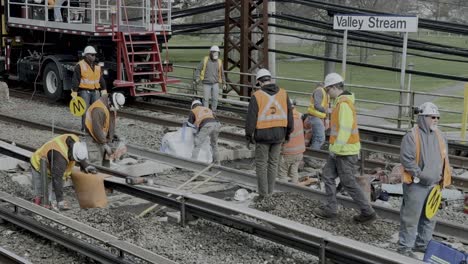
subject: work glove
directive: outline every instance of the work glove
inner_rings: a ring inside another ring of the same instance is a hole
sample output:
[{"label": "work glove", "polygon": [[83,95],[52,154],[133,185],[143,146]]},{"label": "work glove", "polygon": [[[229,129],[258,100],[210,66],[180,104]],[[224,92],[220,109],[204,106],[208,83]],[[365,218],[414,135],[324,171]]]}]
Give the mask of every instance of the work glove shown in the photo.
[{"label": "work glove", "polygon": [[97,170],[94,166],[90,165],[86,167],[85,170],[86,173],[97,174]]},{"label": "work glove", "polygon": [[107,95],[108,93],[106,89],[102,89],[104,90],[101,90],[101,96]]},{"label": "work glove", "polygon": [[194,82],[194,84],[198,85],[200,82],[200,78],[196,78]]},{"label": "work glove", "polygon": [[108,156],[111,156],[113,153],[112,149],[108,144],[104,144],[103,146],[105,151],[105,154],[106,152]]},{"label": "work glove", "polygon": [[326,111],[327,114],[331,114],[333,110],[332,108],[327,108]]},{"label": "work glove", "polygon": [[71,96],[74,100],[78,95],[77,92],[73,91],[71,92]]},{"label": "work glove", "polygon": [[227,91],[227,85],[225,84],[224,83],[222,87],[223,91]]}]

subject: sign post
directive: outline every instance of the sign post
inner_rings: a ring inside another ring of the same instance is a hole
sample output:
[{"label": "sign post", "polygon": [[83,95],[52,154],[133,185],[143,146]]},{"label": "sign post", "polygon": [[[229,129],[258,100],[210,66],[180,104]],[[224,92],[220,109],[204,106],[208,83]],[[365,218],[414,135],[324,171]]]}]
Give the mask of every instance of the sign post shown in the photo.
[{"label": "sign post", "polygon": [[403,103],[409,101],[404,99],[409,97],[409,93],[405,93],[405,82],[406,62],[408,35],[409,32],[417,32],[418,26],[418,16],[379,16],[355,14],[336,14],[334,17],[333,30],[344,30],[343,39],[342,75],[344,80],[346,75],[347,46],[348,30],[361,31],[397,32],[404,32],[403,46],[401,64],[400,91],[400,100],[398,114],[398,128],[401,128],[401,118],[403,113],[403,109],[402,107]]}]

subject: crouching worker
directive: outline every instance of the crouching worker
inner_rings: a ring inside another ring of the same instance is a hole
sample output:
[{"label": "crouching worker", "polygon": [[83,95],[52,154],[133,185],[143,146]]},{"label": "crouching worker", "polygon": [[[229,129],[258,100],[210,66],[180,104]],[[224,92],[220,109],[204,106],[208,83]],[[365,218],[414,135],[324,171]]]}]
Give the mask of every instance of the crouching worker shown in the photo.
[{"label": "crouching worker", "polygon": [[215,117],[213,113],[209,108],[202,106],[202,103],[198,100],[194,100],[191,105],[191,110],[188,121],[190,125],[191,124],[197,129],[197,133],[195,137],[194,147],[192,153],[192,159],[197,159],[202,146],[209,136],[210,139],[210,143],[212,154],[213,163],[219,165],[220,163],[218,149],[218,138],[221,126],[219,122]]},{"label": "crouching worker", "polygon": [[64,134],[53,139],[45,144],[33,153],[31,157],[31,162],[34,197],[34,203],[39,205],[42,204],[43,194],[43,178],[41,174],[41,159],[45,159],[46,163],[48,176],[51,178],[53,188],[57,203],[57,208],[60,210],[66,210],[71,209],[63,197],[63,182],[70,177],[73,168],[76,162],[78,162],[82,171],[95,174],[97,171],[93,166],[89,165],[87,160],[88,156],[88,151],[85,143],[80,141],[76,135],[70,134]]},{"label": "crouching worker", "polygon": [[112,157],[114,153],[111,146],[113,141],[117,141],[120,139],[115,135],[116,119],[116,113],[125,103],[125,97],[120,93],[114,93],[110,95],[104,95],[90,106],[86,113],[85,123],[87,135],[86,141],[89,147],[90,159],[91,163],[100,165],[110,167],[110,157]]},{"label": "crouching worker", "polygon": [[305,146],[304,129],[302,119],[302,114],[295,109],[296,102],[291,100],[290,101],[293,108],[294,129],[290,136],[289,141],[285,142],[282,146],[281,159],[279,176],[279,180],[282,181],[287,182],[289,177],[291,177],[291,183],[298,183],[299,176],[298,171],[299,165],[303,158],[303,154],[305,151]]}]

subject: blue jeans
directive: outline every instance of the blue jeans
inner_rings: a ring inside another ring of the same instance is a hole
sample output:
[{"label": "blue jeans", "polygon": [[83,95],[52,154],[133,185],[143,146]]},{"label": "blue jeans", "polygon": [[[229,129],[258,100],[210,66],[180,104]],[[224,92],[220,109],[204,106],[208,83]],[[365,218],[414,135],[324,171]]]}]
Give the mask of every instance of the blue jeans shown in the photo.
[{"label": "blue jeans", "polygon": [[323,121],[323,119],[321,119],[315,116],[308,116],[306,122],[308,122],[310,125],[312,131],[311,148],[315,150],[320,149],[323,144],[325,141],[325,127]]},{"label": "blue jeans", "polygon": [[[100,94],[99,90],[95,90],[79,89],[78,94],[81,98],[82,97],[85,102],[86,106],[86,111],[89,107],[89,106],[100,98]],[[82,123],[81,130],[84,131],[85,129],[85,123],[86,113],[85,111],[85,113],[82,117]]]},{"label": "blue jeans", "polygon": [[428,243],[432,238],[433,231],[436,223],[435,218],[427,219],[425,215],[425,205],[426,199],[433,187],[434,186],[425,186],[420,184],[416,184],[403,184],[403,199],[400,211],[399,251],[410,251],[413,247],[426,248]]}]

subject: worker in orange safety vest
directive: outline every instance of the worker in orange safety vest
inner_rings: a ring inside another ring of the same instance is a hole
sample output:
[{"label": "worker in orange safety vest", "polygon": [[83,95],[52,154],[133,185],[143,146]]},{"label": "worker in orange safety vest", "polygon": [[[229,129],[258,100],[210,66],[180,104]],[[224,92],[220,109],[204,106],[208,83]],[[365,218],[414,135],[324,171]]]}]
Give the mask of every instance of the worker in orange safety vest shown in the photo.
[{"label": "worker in orange safety vest", "polygon": [[290,177],[292,183],[298,183],[299,177],[298,171],[300,163],[303,158],[303,154],[305,151],[304,134],[304,130],[302,120],[302,115],[295,107],[296,103],[295,101],[291,101],[293,111],[294,125],[294,129],[290,135],[289,141],[283,143],[281,155],[281,161],[279,170],[279,180],[284,182],[288,182],[288,177]]}]

